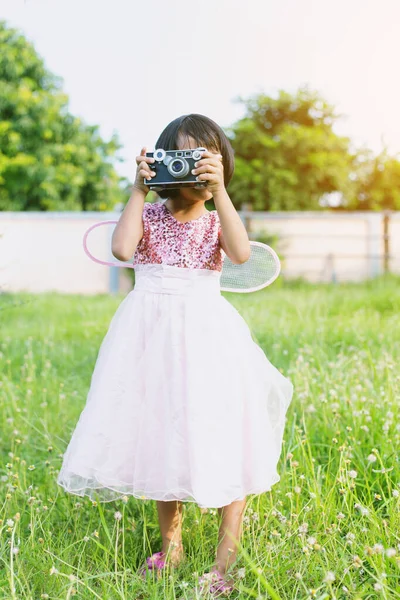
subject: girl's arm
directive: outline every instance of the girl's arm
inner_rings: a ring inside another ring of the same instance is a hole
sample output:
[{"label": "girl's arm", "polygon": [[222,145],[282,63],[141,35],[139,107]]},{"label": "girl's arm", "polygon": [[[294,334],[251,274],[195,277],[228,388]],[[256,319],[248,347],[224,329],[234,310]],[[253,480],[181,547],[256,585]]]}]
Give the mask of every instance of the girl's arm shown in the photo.
[{"label": "girl's arm", "polygon": [[112,237],[112,243],[111,245],[112,253],[117,260],[125,261],[129,260],[133,255],[139,242],[143,236],[143,224],[142,217],[145,200],[147,193],[137,188],[133,187],[132,193],[128,202],[125,207],[115,228]]},{"label": "girl's arm", "polygon": [[214,201],[219,217],[221,227],[220,238],[220,243],[222,248],[231,261],[235,264],[241,264],[245,262],[250,258],[251,252],[251,248],[246,229],[239,216],[226,190],[224,182],[223,165],[223,158],[221,154],[209,151],[201,151],[202,158],[195,163],[192,173],[197,175],[196,180],[201,181],[207,180],[208,184],[208,190],[212,192]]},{"label": "girl's arm", "polygon": [[214,192],[213,197],[214,201],[219,217],[221,226],[220,241],[222,248],[229,258],[235,264],[241,264],[245,262],[249,259],[251,251],[250,243],[246,229],[231,200],[225,188],[222,188]]}]

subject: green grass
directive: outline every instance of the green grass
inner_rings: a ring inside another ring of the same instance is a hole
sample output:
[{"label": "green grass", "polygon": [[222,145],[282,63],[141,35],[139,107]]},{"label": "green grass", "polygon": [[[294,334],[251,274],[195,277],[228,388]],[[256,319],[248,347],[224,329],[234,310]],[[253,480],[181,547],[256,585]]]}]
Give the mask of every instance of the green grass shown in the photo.
[{"label": "green grass", "polygon": [[[237,566],[243,576],[231,598],[318,599],[400,599],[400,477],[399,473],[400,279],[393,276],[362,284],[314,285],[277,281],[271,288],[249,295],[225,294],[247,321],[254,336],[273,364],[292,380],[296,392],[289,410],[279,469],[281,480],[270,493],[249,497]],[[195,503],[184,504],[183,539],[189,561],[173,574],[165,570],[162,579],[145,584],[135,574],[145,557],[161,548],[155,501],[134,499],[100,504],[65,493],[55,482],[63,455],[86,398],[99,346],[122,297],[9,294],[0,296],[1,345],[0,440],[2,457],[0,479],[0,598],[15,599],[130,599],[193,598],[196,573],[201,574],[213,563],[218,533],[218,511],[200,509]],[[121,521],[114,517],[115,511],[123,513]]]}]

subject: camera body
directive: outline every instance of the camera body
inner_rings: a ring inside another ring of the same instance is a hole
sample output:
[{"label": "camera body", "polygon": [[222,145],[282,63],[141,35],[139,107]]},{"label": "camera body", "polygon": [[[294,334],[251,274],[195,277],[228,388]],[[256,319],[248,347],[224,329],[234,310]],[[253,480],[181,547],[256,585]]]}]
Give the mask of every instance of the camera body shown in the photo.
[{"label": "camera body", "polygon": [[195,168],[193,164],[201,158],[201,152],[206,151],[204,147],[200,147],[195,149],[171,150],[166,151],[159,148],[152,152],[146,152],[146,157],[154,157],[155,161],[150,165],[152,170],[157,174],[148,180],[144,177],[144,183],[151,190],[157,191],[182,187],[193,187],[197,189],[201,189],[207,187],[207,181],[197,181],[196,176],[190,172]]}]

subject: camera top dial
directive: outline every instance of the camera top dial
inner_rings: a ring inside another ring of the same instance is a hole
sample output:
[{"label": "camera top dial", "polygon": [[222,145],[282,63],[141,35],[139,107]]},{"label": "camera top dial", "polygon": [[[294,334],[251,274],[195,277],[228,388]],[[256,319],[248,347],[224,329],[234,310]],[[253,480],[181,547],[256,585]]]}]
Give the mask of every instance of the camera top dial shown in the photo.
[{"label": "camera top dial", "polygon": [[201,157],[201,152],[206,151],[206,149],[201,147],[200,147],[193,151],[192,156],[194,160],[199,160]]},{"label": "camera top dial", "polygon": [[156,149],[153,155],[155,160],[160,162],[163,161],[166,155],[166,151],[163,149]]}]

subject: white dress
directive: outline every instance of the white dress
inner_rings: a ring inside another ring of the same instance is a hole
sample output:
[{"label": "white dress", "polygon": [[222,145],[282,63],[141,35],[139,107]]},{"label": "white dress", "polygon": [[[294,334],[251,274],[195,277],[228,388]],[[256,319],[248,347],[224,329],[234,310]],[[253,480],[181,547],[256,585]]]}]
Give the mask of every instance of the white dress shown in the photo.
[{"label": "white dress", "polygon": [[177,221],[162,202],[145,203],[143,213],[144,234],[134,254],[135,285],[118,307],[99,350],[86,403],[65,453],[57,481],[67,492],[103,501],[115,500],[125,495],[144,499],[194,501],[201,507],[218,508],[249,495],[267,491],[280,480],[276,465],[280,457],[287,410],[293,396],[293,384],[269,360],[253,339],[246,321],[220,292],[220,278],[223,261],[219,237],[221,228],[217,211],[211,211],[197,219],[184,223]]}]

